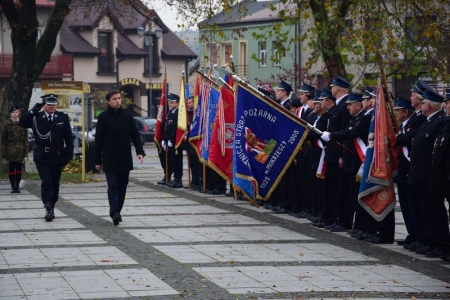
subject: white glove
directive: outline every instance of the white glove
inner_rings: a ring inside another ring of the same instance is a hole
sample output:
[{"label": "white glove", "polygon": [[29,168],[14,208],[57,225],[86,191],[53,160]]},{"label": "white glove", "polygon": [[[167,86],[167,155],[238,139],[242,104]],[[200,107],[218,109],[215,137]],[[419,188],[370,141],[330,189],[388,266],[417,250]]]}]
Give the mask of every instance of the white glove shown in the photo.
[{"label": "white glove", "polygon": [[321,134],[321,139],[327,142],[330,141],[330,133],[326,131],[323,131],[322,136]]},{"label": "white glove", "polygon": [[162,147],[165,151],[166,149],[166,144],[164,140],[163,140],[161,144]]},{"label": "white glove", "polygon": [[172,143],[170,142],[172,141],[168,141],[168,147],[173,147]]}]

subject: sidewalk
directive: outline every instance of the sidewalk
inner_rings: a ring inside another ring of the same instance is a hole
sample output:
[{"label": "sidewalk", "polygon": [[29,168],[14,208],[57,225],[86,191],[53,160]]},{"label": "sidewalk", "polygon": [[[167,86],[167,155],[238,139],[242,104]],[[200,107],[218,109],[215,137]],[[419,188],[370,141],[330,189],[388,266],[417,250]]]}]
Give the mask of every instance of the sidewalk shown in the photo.
[{"label": "sidewalk", "polygon": [[[154,184],[162,178],[162,171],[151,166],[132,171],[123,215],[123,223],[114,227],[108,215],[108,206],[104,176],[98,174],[99,182],[82,184],[62,184],[54,222],[44,222],[44,211],[39,196],[39,182],[28,182],[21,194],[11,194],[7,180],[0,181],[0,299],[240,299],[450,299],[450,263],[414,254],[397,245],[374,245],[352,239],[346,234],[333,233],[310,226],[310,221],[285,215],[276,215],[262,208],[257,208],[225,196],[213,197],[184,189],[172,189]],[[401,214],[398,207],[396,214],[397,227],[396,239],[404,239],[405,232]]]}]

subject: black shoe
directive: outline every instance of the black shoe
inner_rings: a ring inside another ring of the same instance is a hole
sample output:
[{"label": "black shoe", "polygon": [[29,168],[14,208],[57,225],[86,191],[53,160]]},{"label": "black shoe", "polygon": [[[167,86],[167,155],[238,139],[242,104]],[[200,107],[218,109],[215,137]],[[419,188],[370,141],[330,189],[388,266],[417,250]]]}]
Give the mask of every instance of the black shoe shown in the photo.
[{"label": "black shoe", "polygon": [[206,192],[206,194],[212,194],[213,190],[207,189]]},{"label": "black shoe", "polygon": [[329,229],[330,232],[343,232],[348,231],[346,230],[348,229],[343,226],[338,224],[338,225],[335,226]]},{"label": "black shoe", "polygon": [[374,237],[370,239],[366,239],[366,241],[371,243],[374,244],[391,244],[395,241],[391,240],[388,240],[388,239],[377,236]]},{"label": "black shoe", "polygon": [[225,193],[225,196],[230,197],[234,197],[234,192],[228,191],[230,192]]},{"label": "black shoe", "polygon": [[292,210],[284,208],[279,209],[281,210],[274,211],[274,214],[287,214],[292,212]]},{"label": "black shoe", "polygon": [[256,200],[256,204],[259,206],[261,206],[265,205],[265,202],[262,200]]},{"label": "black shoe", "polygon": [[280,210],[283,209],[282,207],[278,206],[272,206],[271,210],[275,212]]},{"label": "black shoe", "polygon": [[51,207],[46,207],[45,209],[46,211],[44,219],[48,222],[51,222],[55,217],[53,211]]},{"label": "black shoe", "polygon": [[406,247],[404,245],[404,248],[410,251],[414,252],[418,249],[424,247],[424,245],[418,242],[413,242],[413,243]]},{"label": "black shoe", "polygon": [[212,195],[225,195],[225,192],[227,191],[223,191],[215,189],[212,191]]},{"label": "black shoe", "polygon": [[309,218],[310,216],[310,214],[308,212],[304,211],[296,215],[295,216],[295,217],[300,218]]},{"label": "black shoe", "polygon": [[268,203],[265,203],[264,206],[265,209],[272,209],[273,205],[272,207],[272,204]]},{"label": "black shoe", "polygon": [[157,184],[164,185],[166,185],[166,177],[162,177],[164,178],[162,180],[157,182]]},{"label": "black shoe", "polygon": [[113,218],[113,222],[114,226],[117,226],[121,221],[121,217],[119,216],[117,216]]},{"label": "black shoe", "polygon": [[425,253],[430,252],[436,248],[432,246],[424,246],[419,248],[414,252],[417,254],[427,254]]},{"label": "black shoe", "polygon": [[440,257],[440,259],[446,261],[450,261],[450,253],[445,255],[444,255]]},{"label": "black shoe", "polygon": [[329,230],[334,227],[339,225],[335,223],[332,224],[328,225],[327,225],[323,227],[324,229]]},{"label": "black shoe", "polygon": [[449,253],[449,251],[447,251],[441,248],[437,248],[435,249],[430,251],[425,254],[426,257],[435,258],[439,258]]},{"label": "black shoe", "polygon": [[366,240],[374,238],[377,234],[375,233],[369,233],[367,232],[363,234],[356,237],[356,239],[361,240]]},{"label": "black shoe", "polygon": [[173,180],[169,186],[169,187],[174,188],[182,188],[183,186],[182,181],[180,179],[176,179],[174,180]]},{"label": "black shoe", "polygon": [[122,218],[123,217],[119,216],[119,223],[122,222]]}]

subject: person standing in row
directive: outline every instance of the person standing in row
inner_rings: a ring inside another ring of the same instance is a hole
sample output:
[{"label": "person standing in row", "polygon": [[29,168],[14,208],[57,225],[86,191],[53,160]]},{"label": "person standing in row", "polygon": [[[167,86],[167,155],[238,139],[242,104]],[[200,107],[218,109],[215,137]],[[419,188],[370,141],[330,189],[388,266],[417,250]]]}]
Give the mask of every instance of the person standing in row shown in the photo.
[{"label": "person standing in row", "polygon": [[[55,218],[54,209],[55,205],[58,200],[60,180],[63,167],[70,162],[73,157],[73,140],[70,122],[68,115],[61,111],[57,111],[57,100],[58,96],[54,94],[47,94],[42,96],[43,102],[38,103],[19,120],[19,124],[23,127],[32,128],[35,136],[35,145],[33,153],[33,158],[40,177],[42,181],[41,186],[41,198],[45,208],[45,219],[48,223]],[[44,111],[40,111],[42,107]]]},{"label": "person standing in row", "polygon": [[8,160],[9,178],[11,185],[11,193],[20,193],[19,186],[22,175],[22,166],[24,158],[28,155],[29,146],[27,129],[19,126],[19,120],[20,110],[18,105],[13,105],[9,108],[10,118],[3,125],[1,132],[1,150],[3,159]]},{"label": "person standing in row", "polygon": [[104,170],[108,186],[107,192],[110,209],[109,214],[115,226],[122,222],[121,211],[123,207],[129,178],[129,174],[133,167],[130,140],[133,142],[136,152],[137,158],[142,164],[145,154],[138,130],[131,114],[123,110],[121,106],[121,95],[119,90],[114,90],[107,93],[106,97],[107,109],[98,116],[95,139],[95,166],[98,171]]},{"label": "person standing in row", "polygon": [[167,115],[165,124],[164,129],[165,136],[162,145],[163,149],[168,152],[169,170],[169,174],[174,174],[174,180],[167,184],[169,187],[176,188],[182,188],[183,186],[182,180],[183,170],[183,156],[181,147],[179,151],[175,149],[176,134],[177,130],[178,122],[178,118],[179,96],[175,94],[170,93],[168,96],[169,107],[169,111]]}]

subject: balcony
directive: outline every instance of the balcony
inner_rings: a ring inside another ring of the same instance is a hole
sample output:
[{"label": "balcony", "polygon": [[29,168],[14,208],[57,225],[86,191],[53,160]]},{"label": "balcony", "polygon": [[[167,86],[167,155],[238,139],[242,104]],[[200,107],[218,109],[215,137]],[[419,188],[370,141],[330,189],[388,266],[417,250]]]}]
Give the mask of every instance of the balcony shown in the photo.
[{"label": "balcony", "polygon": [[[54,79],[61,78],[73,78],[73,60],[72,55],[63,55],[52,55],[49,62],[47,64],[39,77],[40,79],[46,78],[50,78]],[[0,54],[0,78],[9,78],[12,66],[13,54]]]},{"label": "balcony", "polygon": [[239,77],[244,80],[248,80],[248,65],[235,65],[235,74]]}]

